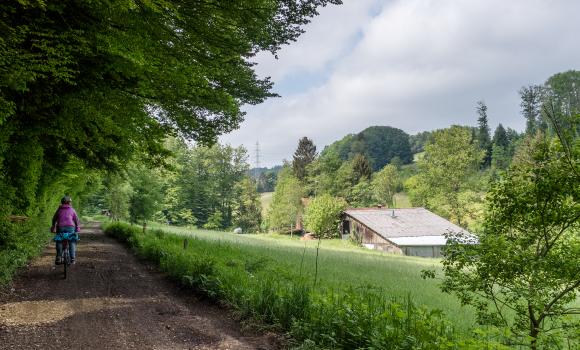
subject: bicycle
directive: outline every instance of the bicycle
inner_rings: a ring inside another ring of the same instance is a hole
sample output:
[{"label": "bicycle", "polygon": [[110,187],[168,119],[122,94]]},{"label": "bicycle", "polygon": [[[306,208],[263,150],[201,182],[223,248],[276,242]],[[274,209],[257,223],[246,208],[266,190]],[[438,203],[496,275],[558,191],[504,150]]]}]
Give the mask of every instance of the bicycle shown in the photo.
[{"label": "bicycle", "polygon": [[62,242],[62,250],[63,248],[62,255],[62,264],[64,267],[64,279],[67,279],[67,275],[69,267],[71,263],[71,259],[69,249],[69,239],[63,239]]},{"label": "bicycle", "polygon": [[79,239],[76,233],[72,236],[66,234],[59,234],[62,247],[62,253],[60,261],[54,265],[63,265],[64,275],[64,279],[67,279],[69,272],[70,267],[73,263],[73,259],[70,254],[70,247],[71,241],[75,241]]}]

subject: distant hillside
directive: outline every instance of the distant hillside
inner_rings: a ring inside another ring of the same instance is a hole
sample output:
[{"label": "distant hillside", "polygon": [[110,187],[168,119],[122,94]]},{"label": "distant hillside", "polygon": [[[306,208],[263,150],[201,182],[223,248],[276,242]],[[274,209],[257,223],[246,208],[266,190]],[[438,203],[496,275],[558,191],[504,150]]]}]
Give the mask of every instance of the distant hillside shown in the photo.
[{"label": "distant hillside", "polygon": [[357,153],[364,154],[370,161],[375,172],[380,169],[397,157],[405,164],[411,163],[413,159],[409,137],[407,133],[400,129],[387,126],[372,126],[356,134],[350,134],[328,146],[323,150],[321,155],[334,151],[338,153],[341,159],[345,160],[352,159]]},{"label": "distant hillside", "polygon": [[277,176],[278,172],[282,169],[282,165],[278,165],[271,168],[262,167],[258,168],[253,168],[249,170],[249,176],[256,180],[257,187],[257,191],[261,193],[266,192],[273,192],[277,181]]},{"label": "distant hillside", "polygon": [[275,173],[276,174],[282,169],[282,165],[277,165],[271,168],[265,167],[256,168],[252,168],[249,170],[249,174],[251,178],[257,179],[262,173],[271,172]]}]

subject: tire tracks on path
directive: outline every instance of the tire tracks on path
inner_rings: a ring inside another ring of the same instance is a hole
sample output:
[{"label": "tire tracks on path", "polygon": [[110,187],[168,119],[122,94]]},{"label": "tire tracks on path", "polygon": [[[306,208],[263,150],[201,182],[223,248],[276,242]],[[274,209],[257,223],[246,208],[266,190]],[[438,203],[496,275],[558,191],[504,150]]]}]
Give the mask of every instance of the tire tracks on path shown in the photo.
[{"label": "tire tracks on path", "polygon": [[42,256],[36,259],[15,278],[11,291],[0,293],[0,349],[130,349],[281,349],[279,337],[273,334],[249,334],[242,332],[240,324],[231,318],[228,311],[198,299],[189,291],[181,289],[150,267],[142,264],[119,243],[103,234],[97,223],[92,223],[85,228],[78,246],[77,264],[72,266],[69,279],[64,280],[61,265],[54,269],[54,243],[46,248]]}]

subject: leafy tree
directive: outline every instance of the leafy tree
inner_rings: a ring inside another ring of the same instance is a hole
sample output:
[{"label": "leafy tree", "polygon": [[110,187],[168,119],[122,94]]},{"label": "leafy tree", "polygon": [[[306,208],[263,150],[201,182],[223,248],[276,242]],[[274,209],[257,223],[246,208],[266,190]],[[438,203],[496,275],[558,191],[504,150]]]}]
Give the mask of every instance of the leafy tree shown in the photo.
[{"label": "leafy tree", "polygon": [[313,232],[318,236],[322,238],[333,238],[338,237],[340,233],[338,228],[340,223],[342,211],[346,208],[347,204],[342,198],[333,197],[327,194],[324,194],[313,199],[306,208],[304,219],[305,226],[308,231]]},{"label": "leafy tree", "polygon": [[394,207],[394,197],[400,185],[400,181],[398,172],[397,168],[393,165],[389,164],[382,169],[374,175],[372,182],[372,186],[374,195],[376,200],[381,204],[385,204],[390,207]]},{"label": "leafy tree", "polygon": [[346,194],[345,198],[348,203],[350,207],[367,207],[372,205],[376,203],[373,191],[373,186],[369,180],[363,180],[348,189],[345,194]]},{"label": "leafy tree", "polygon": [[397,156],[394,156],[389,163],[390,164],[394,166],[398,169],[401,169],[403,165],[404,165],[402,160]]},{"label": "leafy tree", "polygon": [[56,177],[68,168],[74,174],[73,164],[84,171],[123,168],[129,160],[142,156],[154,164],[162,164],[167,154],[162,144],[166,136],[178,134],[208,144],[219,135],[235,129],[243,119],[242,104],[258,104],[271,95],[271,81],[256,77],[251,59],[257,52],[265,50],[275,53],[280,47],[295,40],[319,7],[340,0],[250,0],[222,6],[210,0],[188,2],[164,1],[22,1],[7,0],[0,3],[0,181],[0,197],[13,204],[8,208],[11,213],[39,213],[39,203],[51,195]]},{"label": "leafy tree", "polygon": [[233,217],[234,225],[243,229],[244,232],[257,232],[260,228],[262,219],[261,214],[262,209],[260,200],[257,192],[255,183],[250,178],[246,177],[240,182],[236,184],[236,191],[238,194],[235,203],[235,207]]},{"label": "leafy tree", "polygon": [[526,87],[522,87],[519,91],[521,99],[521,112],[526,120],[526,135],[534,135],[538,129],[544,129],[543,125],[540,119],[540,113],[542,98],[542,87],[538,85],[531,85]]},{"label": "leafy tree", "polygon": [[[339,169],[333,174],[327,174],[332,179],[330,191],[322,192],[317,193],[319,194],[330,194],[334,196],[346,197],[353,186],[360,182],[368,181],[370,177],[362,177],[356,174],[354,168],[354,160],[350,161],[343,162]],[[366,168],[367,172],[370,168]]]},{"label": "leafy tree", "polygon": [[480,323],[509,327],[522,341],[528,341],[532,349],[539,349],[542,341],[558,348],[563,334],[567,329],[572,331],[580,326],[579,318],[565,319],[566,315],[577,314],[579,309],[573,305],[580,292],[580,170],[580,143],[577,138],[571,147],[566,149],[561,141],[546,139],[539,135],[534,138],[529,138],[519,151],[507,174],[493,185],[487,196],[488,203],[484,226],[477,245],[465,245],[459,240],[447,247],[443,263],[445,275],[442,288],[446,292],[456,294],[463,303],[476,306]]},{"label": "leafy tree", "polygon": [[233,222],[233,213],[238,193],[235,185],[242,181],[246,176],[248,169],[246,150],[242,147],[236,148],[217,144],[211,147],[197,146],[183,153],[179,161],[181,168],[174,184],[178,195],[176,207],[178,213],[182,209],[190,209],[198,225],[204,225],[215,212],[221,212],[221,225],[217,228],[224,229],[231,226]]},{"label": "leafy tree", "polygon": [[133,190],[128,182],[119,173],[112,173],[104,178],[104,190],[105,208],[111,211],[111,219],[117,221],[121,219],[129,218],[129,202]]},{"label": "leafy tree", "polygon": [[296,220],[302,209],[301,201],[303,190],[299,180],[293,175],[289,166],[285,166],[280,172],[278,176],[278,180],[275,191],[273,195],[272,202],[268,214],[268,222],[270,229],[277,230],[283,230],[287,228],[292,230],[296,222]]},{"label": "leafy tree", "polygon": [[[427,205],[436,211],[441,209],[442,205],[434,205],[443,203],[448,206],[451,219],[461,225],[465,223],[464,219],[467,214],[465,203],[461,201],[460,192],[469,189],[469,178],[475,174],[484,156],[484,152],[472,141],[472,134],[470,128],[456,126],[450,128],[436,131],[433,135],[433,142],[425,146],[424,156],[417,162],[420,170],[418,181],[421,185],[422,190],[426,191],[421,196],[427,200]],[[444,201],[438,200],[438,198],[444,199]]]},{"label": "leafy tree", "polygon": [[351,162],[344,162],[335,148],[325,148],[321,156],[307,167],[308,177],[308,192],[316,196],[325,193],[330,193],[336,195],[341,192],[347,187],[352,186],[352,169]]},{"label": "leafy tree", "polygon": [[353,159],[358,154],[364,154],[370,162],[372,166],[373,171],[377,171],[390,162],[394,157],[398,157],[404,165],[412,162],[413,158],[409,141],[409,135],[402,130],[386,126],[374,126],[366,129],[355,135],[351,134],[325,148],[321,153],[321,157],[328,152],[336,152],[342,160],[346,160]]},{"label": "leafy tree", "polygon": [[293,156],[293,160],[292,165],[294,173],[299,180],[303,181],[306,176],[306,169],[307,165],[311,163],[315,160],[317,155],[316,151],[316,147],[312,141],[306,137],[304,137],[299,140],[298,146]]},{"label": "leafy tree", "polygon": [[478,119],[477,140],[480,148],[485,152],[483,160],[483,166],[486,167],[490,165],[491,161],[491,157],[492,145],[490,135],[490,131],[488,123],[487,111],[488,107],[483,101],[478,101],[476,108],[477,114],[479,115]]},{"label": "leafy tree", "polygon": [[149,169],[147,169],[143,166],[137,166],[130,170],[129,178],[133,191],[130,196],[129,201],[129,211],[131,222],[147,221],[152,218],[153,214],[159,209],[163,196],[161,191],[159,178]]},{"label": "leafy tree", "polygon": [[360,140],[364,144],[364,149],[360,150],[352,150],[356,153],[361,153],[365,155],[371,163],[373,171],[377,171],[390,162],[395,157],[400,158],[405,165],[412,161],[412,155],[409,140],[409,135],[403,131],[399,129],[386,126],[374,126],[364,130],[355,137],[356,140]]},{"label": "leafy tree", "polygon": [[424,150],[424,146],[431,141],[432,133],[431,131],[423,131],[425,132],[420,132],[415,135],[411,135],[409,136],[409,140],[411,148],[411,151],[413,154],[423,152]]},{"label": "leafy tree", "polygon": [[361,154],[357,154],[352,161],[352,166],[354,178],[354,183],[357,183],[362,180],[370,180],[372,173],[372,169],[371,165],[369,161],[365,156]]},{"label": "leafy tree", "polygon": [[493,144],[492,149],[492,157],[491,166],[493,170],[504,170],[508,168],[511,162],[511,157],[506,148],[501,146],[497,144]]},{"label": "leafy tree", "polygon": [[[569,129],[574,128],[576,133],[580,133],[580,126],[569,121],[569,117],[580,113],[580,71],[569,70],[571,71],[559,73],[552,76],[546,81],[544,91],[545,96],[543,102],[541,117],[544,122],[553,127],[558,127],[562,129]],[[556,131],[553,128],[547,131],[552,135],[555,135]]]},{"label": "leafy tree", "polygon": [[211,230],[219,230],[223,228],[224,226],[222,213],[220,211],[216,211],[210,215],[207,221],[203,226],[204,229]]},{"label": "leafy tree", "polygon": [[268,170],[268,171],[263,172],[258,176],[257,183],[257,190],[259,193],[268,192],[273,192],[275,188],[277,176],[277,172],[272,170]]},{"label": "leafy tree", "polygon": [[580,113],[580,71],[571,70],[564,72],[555,74],[548,79],[545,84],[548,96],[556,108],[556,114],[552,115],[568,116]]},{"label": "leafy tree", "polygon": [[403,185],[406,192],[408,193],[410,201],[413,206],[420,207],[429,207],[428,200],[429,199],[433,200],[434,197],[437,197],[432,192],[430,186],[423,180],[423,176],[417,174],[410,177],[404,181]]}]

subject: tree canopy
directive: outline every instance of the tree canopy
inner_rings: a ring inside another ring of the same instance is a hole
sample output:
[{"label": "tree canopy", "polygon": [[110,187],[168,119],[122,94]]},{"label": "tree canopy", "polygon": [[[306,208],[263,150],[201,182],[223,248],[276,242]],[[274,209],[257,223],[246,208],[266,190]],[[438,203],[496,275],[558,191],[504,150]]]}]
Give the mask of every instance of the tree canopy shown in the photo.
[{"label": "tree canopy", "polygon": [[469,178],[475,174],[484,156],[484,151],[479,148],[472,138],[472,129],[465,127],[454,126],[434,132],[433,141],[425,146],[424,156],[418,160],[419,172],[411,186],[412,195],[423,200],[424,204],[438,212],[447,211],[444,215],[460,225],[466,225],[465,219],[468,214],[469,204],[474,201],[474,194],[470,192]]},{"label": "tree canopy", "polygon": [[530,344],[532,349],[540,348],[538,343],[558,345],[560,333],[579,328],[578,318],[566,320],[562,316],[578,314],[578,308],[573,305],[580,290],[580,207],[578,199],[580,195],[579,139],[569,143],[574,146],[567,150],[560,141],[542,137],[539,133],[535,138],[528,138],[519,151],[506,176],[493,185],[487,196],[488,205],[483,232],[479,236],[479,245],[451,244],[446,250],[444,262],[445,277],[442,287],[444,291],[456,294],[463,303],[475,306],[481,323],[507,327],[519,338]]},{"label": "tree canopy", "polygon": [[[114,168],[137,153],[145,155],[154,163],[162,163],[166,154],[162,144],[164,136],[177,134],[203,142],[211,142],[219,135],[237,128],[244,115],[240,108],[242,104],[256,104],[273,95],[269,79],[259,79],[253,71],[252,55],[265,49],[274,53],[283,45],[290,43],[302,33],[301,27],[317,14],[317,7],[337,3],[341,0],[253,0],[223,3],[219,1],[205,0],[185,3],[165,0],[141,1],[9,1],[0,3],[0,168],[2,179],[18,192],[34,189],[41,180],[38,169],[49,167],[59,169],[72,158],[77,158],[90,168]],[[25,173],[26,183],[12,181],[16,172]],[[26,210],[30,200],[23,200],[17,207]]]},{"label": "tree canopy", "polygon": [[322,157],[329,152],[337,152],[342,160],[353,159],[357,154],[361,154],[365,155],[372,165],[372,170],[377,171],[381,169],[395,158],[397,158],[405,164],[409,163],[413,160],[408,134],[399,129],[387,126],[374,126],[366,129],[355,135],[349,135],[325,148],[320,156]]}]

